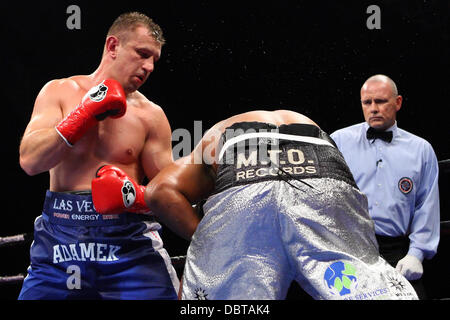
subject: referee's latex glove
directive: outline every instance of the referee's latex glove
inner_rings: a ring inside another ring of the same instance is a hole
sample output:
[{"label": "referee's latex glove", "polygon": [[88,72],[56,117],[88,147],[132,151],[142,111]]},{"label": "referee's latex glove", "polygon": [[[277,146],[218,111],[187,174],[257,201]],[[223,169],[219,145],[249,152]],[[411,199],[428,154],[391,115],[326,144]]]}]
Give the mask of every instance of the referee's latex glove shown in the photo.
[{"label": "referee's latex glove", "polygon": [[417,280],[421,278],[423,273],[423,267],[421,261],[416,257],[412,255],[406,255],[406,256],[397,262],[396,268],[406,279],[411,280]]}]

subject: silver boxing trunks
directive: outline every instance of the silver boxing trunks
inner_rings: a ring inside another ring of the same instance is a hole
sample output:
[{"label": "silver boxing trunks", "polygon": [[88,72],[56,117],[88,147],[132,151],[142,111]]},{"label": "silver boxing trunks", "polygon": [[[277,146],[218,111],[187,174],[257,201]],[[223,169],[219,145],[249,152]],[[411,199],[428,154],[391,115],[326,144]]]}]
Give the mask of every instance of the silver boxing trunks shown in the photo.
[{"label": "silver boxing trunks", "polygon": [[245,299],[284,299],[292,281],[296,280],[306,292],[316,299],[366,300],[371,299],[417,299],[417,295],[408,281],[379,255],[373,223],[368,214],[366,197],[358,189],[342,156],[326,133],[314,126],[301,124],[284,125],[279,127],[264,123],[247,122],[234,124],[224,134],[215,192],[207,200],[203,208],[205,214],[194,235],[188,250],[184,273],[182,299],[214,299],[218,300]]}]

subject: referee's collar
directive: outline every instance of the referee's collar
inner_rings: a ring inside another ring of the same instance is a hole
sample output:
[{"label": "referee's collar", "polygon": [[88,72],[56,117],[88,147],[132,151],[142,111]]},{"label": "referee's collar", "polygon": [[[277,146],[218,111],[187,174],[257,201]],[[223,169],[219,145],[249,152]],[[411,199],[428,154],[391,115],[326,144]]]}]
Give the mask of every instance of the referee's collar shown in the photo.
[{"label": "referee's collar", "polygon": [[[383,131],[386,131],[384,132],[392,131],[393,137],[397,136],[398,132],[398,129],[397,122],[396,120],[393,125],[387,129]],[[364,132],[368,132],[367,131],[369,127],[369,124],[366,122],[363,123],[364,131]]]}]

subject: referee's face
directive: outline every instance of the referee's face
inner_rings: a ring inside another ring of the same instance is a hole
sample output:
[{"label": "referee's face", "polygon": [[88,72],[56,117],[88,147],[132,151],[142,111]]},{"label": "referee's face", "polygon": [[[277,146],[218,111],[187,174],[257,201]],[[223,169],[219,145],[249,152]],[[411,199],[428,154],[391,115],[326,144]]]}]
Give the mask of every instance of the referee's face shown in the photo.
[{"label": "referee's face", "polygon": [[364,84],[361,90],[361,103],[365,121],[372,127],[379,130],[385,130],[392,126],[395,123],[397,111],[401,108],[402,97],[399,95],[395,96],[389,83],[382,81],[369,81]]}]

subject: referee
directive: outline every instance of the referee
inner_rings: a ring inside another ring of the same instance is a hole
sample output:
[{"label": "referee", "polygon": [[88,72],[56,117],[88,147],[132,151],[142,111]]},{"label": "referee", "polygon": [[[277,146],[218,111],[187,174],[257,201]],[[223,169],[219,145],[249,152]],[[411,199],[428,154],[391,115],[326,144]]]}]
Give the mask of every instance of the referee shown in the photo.
[{"label": "referee", "polygon": [[351,170],[358,186],[368,197],[369,212],[375,223],[375,231],[382,256],[409,280],[422,300],[426,295],[422,281],[423,259],[431,259],[436,253],[440,237],[440,213],[438,183],[438,162],[432,147],[426,140],[397,127],[396,115],[402,105],[402,96],[398,94],[397,88],[393,80],[384,75],[376,75],[369,78],[361,88],[361,101],[365,122],[354,125],[338,130],[331,134]]}]

